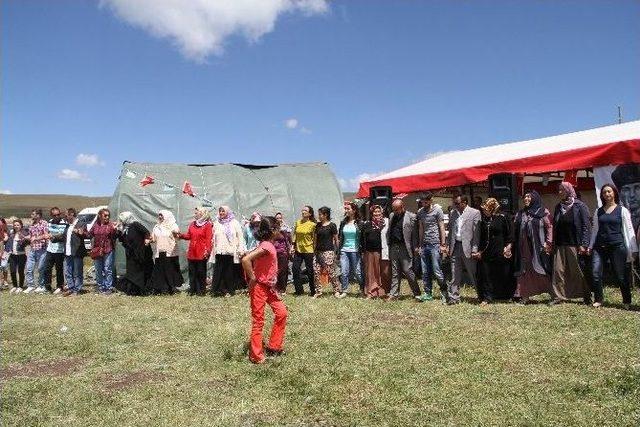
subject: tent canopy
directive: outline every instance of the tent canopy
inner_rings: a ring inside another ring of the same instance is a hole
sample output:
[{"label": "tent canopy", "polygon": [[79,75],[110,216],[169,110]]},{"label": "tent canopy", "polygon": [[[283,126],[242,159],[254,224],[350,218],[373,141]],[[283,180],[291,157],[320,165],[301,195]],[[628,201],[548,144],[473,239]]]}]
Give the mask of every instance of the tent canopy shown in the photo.
[{"label": "tent canopy", "polygon": [[[317,207],[325,205],[337,210],[342,208],[342,194],[337,179],[326,163],[283,164],[266,166],[231,164],[216,164],[198,165],[138,163],[126,161],[123,165],[118,185],[111,199],[110,207],[114,212],[131,211],[145,223],[155,223],[158,210],[167,209],[173,212],[180,226],[185,227],[192,219],[194,207],[205,206],[215,209],[222,205],[229,205],[237,217],[244,216],[248,218],[255,211],[271,215],[281,211],[290,222],[298,217],[300,209],[305,204]],[[185,181],[190,184],[195,196],[184,195],[182,191]],[[152,177],[155,183],[142,187],[139,182],[146,176]]]},{"label": "tent canopy", "polygon": [[[236,214],[236,218],[247,217],[256,211],[269,216],[281,211],[290,226],[299,215],[302,205],[310,205],[314,207],[327,206],[338,215],[342,213],[343,197],[337,180],[327,163],[310,163],[271,165],[212,164],[198,165],[138,163],[124,161],[118,184],[110,202],[110,208],[114,217],[120,212],[131,211],[149,230],[156,222],[157,214],[160,209],[170,210],[175,216],[180,230],[186,230],[189,223],[193,220],[194,208],[198,206],[210,207],[216,211],[220,205],[228,205]],[[189,183],[195,195],[191,196],[183,193],[184,182]],[[153,183],[142,187],[140,183],[146,177],[153,177]],[[118,257],[118,269],[123,269],[123,260]],[[218,212],[212,212],[213,217]]]},{"label": "tent canopy", "polygon": [[636,162],[640,163],[640,120],[593,129],[538,139],[503,144],[462,151],[448,152],[370,179],[360,182],[358,197],[368,197],[370,188],[376,186],[391,186],[394,193],[403,193],[452,187],[486,181],[489,175],[495,173],[543,173],[587,168]]}]

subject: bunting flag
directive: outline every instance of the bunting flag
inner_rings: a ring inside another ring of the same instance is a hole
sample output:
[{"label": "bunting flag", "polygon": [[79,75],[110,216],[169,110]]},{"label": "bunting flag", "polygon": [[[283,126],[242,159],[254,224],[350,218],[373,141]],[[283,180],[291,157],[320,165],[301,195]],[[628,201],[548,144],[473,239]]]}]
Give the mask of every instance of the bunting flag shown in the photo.
[{"label": "bunting flag", "polygon": [[[153,184],[158,184],[162,185],[162,192],[170,192],[176,190],[178,187],[173,184],[146,174],[143,180],[139,181],[139,185],[142,187]],[[191,197],[193,197],[201,201],[204,206],[212,207],[215,203],[207,198],[196,194],[193,187],[189,181],[184,181],[182,188],[182,193]],[[127,169],[123,175],[128,178],[133,179],[137,177],[137,173]]]},{"label": "bunting flag", "polygon": [[565,181],[573,185],[574,189],[578,187],[577,170],[571,170],[569,171],[565,171],[564,176],[564,181]]},{"label": "bunting flag", "polygon": [[182,192],[192,197],[196,196],[191,185],[188,181],[185,181],[182,188]]},{"label": "bunting flag", "polygon": [[147,175],[145,178],[140,181],[140,186],[143,187],[154,183],[155,182],[153,177]]}]

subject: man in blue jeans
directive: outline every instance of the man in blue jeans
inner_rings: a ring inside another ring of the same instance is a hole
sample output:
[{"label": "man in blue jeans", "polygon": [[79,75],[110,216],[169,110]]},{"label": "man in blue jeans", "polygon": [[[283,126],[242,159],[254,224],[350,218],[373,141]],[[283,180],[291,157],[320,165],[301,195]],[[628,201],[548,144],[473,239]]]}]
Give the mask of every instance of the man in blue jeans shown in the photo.
[{"label": "man in blue jeans", "polygon": [[84,257],[87,252],[84,243],[83,236],[78,232],[86,224],[79,223],[76,210],[73,208],[68,208],[66,216],[67,226],[63,235],[65,247],[64,272],[65,280],[67,288],[62,295],[66,297],[78,295],[82,289],[83,283],[83,265]]},{"label": "man in blue jeans", "polygon": [[27,287],[24,293],[27,294],[34,292],[41,287],[44,289],[44,278],[39,273],[38,284],[35,280],[35,272],[39,272],[43,266],[46,256],[46,250],[48,243],[48,222],[42,219],[42,209],[37,209],[31,212],[32,223],[28,230],[28,236],[30,247],[27,257],[26,266],[26,279]]},{"label": "man in blue jeans", "polygon": [[444,214],[440,205],[433,203],[433,197],[432,193],[428,192],[421,199],[421,208],[418,210],[417,217],[419,227],[420,247],[416,250],[420,252],[421,265],[423,274],[423,279],[424,293],[421,297],[421,301],[429,301],[433,300],[432,291],[432,278],[436,279],[440,288],[443,301],[446,301],[446,296],[447,288],[443,272],[441,266],[442,254],[446,252],[446,238],[444,224]]}]

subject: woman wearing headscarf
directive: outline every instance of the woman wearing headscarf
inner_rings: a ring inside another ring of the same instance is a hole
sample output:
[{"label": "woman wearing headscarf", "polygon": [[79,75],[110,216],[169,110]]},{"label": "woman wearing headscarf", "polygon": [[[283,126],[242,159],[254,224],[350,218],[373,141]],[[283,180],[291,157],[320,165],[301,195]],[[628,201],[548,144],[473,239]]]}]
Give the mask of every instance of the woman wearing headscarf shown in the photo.
[{"label": "woman wearing headscarf", "polygon": [[[365,296],[367,299],[384,297],[386,294],[386,288],[383,284],[382,275],[382,256],[384,231],[387,221],[383,215],[383,211],[381,205],[374,205],[370,208],[372,215],[371,220],[363,223],[360,236],[360,247],[363,254],[363,258],[365,278]],[[341,293],[340,297],[346,296],[346,293]]]},{"label": "woman wearing headscarf", "polygon": [[541,196],[535,190],[526,192],[523,198],[524,207],[516,214],[513,235],[514,274],[516,278],[517,286],[514,296],[520,299],[520,304],[527,304],[530,297],[545,293],[552,294],[551,281],[552,264],[550,255],[552,250],[553,234],[553,227],[550,213],[542,204]]},{"label": "woman wearing headscarf", "polygon": [[555,208],[553,220],[554,238],[554,265],[552,279],[554,298],[551,304],[560,303],[570,299],[583,298],[585,303],[590,303],[590,290],[585,276],[586,258],[591,236],[590,230],[589,211],[588,207],[576,197],[575,191],[571,183],[562,181],[559,186],[558,192],[560,201]]},{"label": "woman wearing headscarf", "polygon": [[589,250],[592,256],[594,307],[600,307],[603,302],[603,287],[602,280],[604,263],[609,260],[621,290],[624,308],[629,310],[632,298],[630,277],[627,273],[634,256],[638,251],[638,247],[631,217],[629,210],[619,204],[619,197],[617,189],[611,184],[606,184],[601,187],[600,196],[602,205],[597,211],[593,219],[593,226]]},{"label": "woman wearing headscarf", "polygon": [[209,210],[202,207],[195,207],[194,220],[189,226],[187,233],[180,234],[179,238],[189,241],[189,246],[187,251],[187,255],[189,276],[189,295],[205,295],[206,291],[206,282],[207,262],[211,253],[212,248],[213,228],[210,218],[210,214]]},{"label": "woman wearing headscarf", "polygon": [[276,249],[278,268],[278,273],[276,286],[277,290],[280,294],[285,294],[289,275],[289,266],[290,252],[292,247],[291,238],[292,230],[284,221],[283,214],[279,211],[275,216],[276,224],[278,225],[280,233],[274,238],[273,243]]},{"label": "woman wearing headscarf", "polygon": [[500,203],[494,198],[487,198],[481,206],[483,213],[480,232],[480,240],[478,256],[479,260],[478,271],[478,297],[483,305],[489,304],[495,299],[509,299],[513,297],[513,279],[510,268],[511,249],[512,245],[511,222],[500,210]]},{"label": "woman wearing headscarf", "polygon": [[176,288],[182,285],[183,280],[180,270],[178,252],[178,243],[176,237],[179,236],[179,229],[174,216],[169,210],[160,210],[158,216],[158,223],[154,226],[151,236],[151,242],[154,243],[154,266],[151,281],[151,291],[155,294],[170,294],[174,293]]},{"label": "woman wearing headscarf", "polygon": [[148,229],[138,221],[130,211],[122,212],[118,215],[117,232],[118,239],[125,250],[126,262],[126,273],[116,281],[116,288],[120,291],[128,295],[136,295],[134,296],[146,295],[150,293],[149,282],[151,278],[154,267],[152,250],[146,243],[151,237]]},{"label": "woman wearing headscarf", "polygon": [[214,263],[214,267],[212,283],[212,296],[233,295],[236,289],[236,284],[239,280],[237,266],[240,266],[240,258],[246,252],[246,248],[243,231],[239,222],[235,219],[235,215],[228,206],[220,206],[217,218],[213,228],[214,233],[213,244],[213,248],[209,261]]}]

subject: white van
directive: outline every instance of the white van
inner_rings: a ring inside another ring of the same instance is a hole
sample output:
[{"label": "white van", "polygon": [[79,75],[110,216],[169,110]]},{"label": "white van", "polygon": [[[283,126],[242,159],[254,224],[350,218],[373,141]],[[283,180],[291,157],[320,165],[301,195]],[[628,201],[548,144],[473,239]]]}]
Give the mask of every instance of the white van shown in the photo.
[{"label": "white van", "polygon": [[[79,223],[86,224],[87,231],[91,229],[97,219],[98,212],[102,209],[107,209],[107,206],[99,206],[97,207],[93,207],[85,208],[80,211],[78,215],[78,219]],[[84,239],[85,248],[90,252],[92,245],[90,239]]]}]

